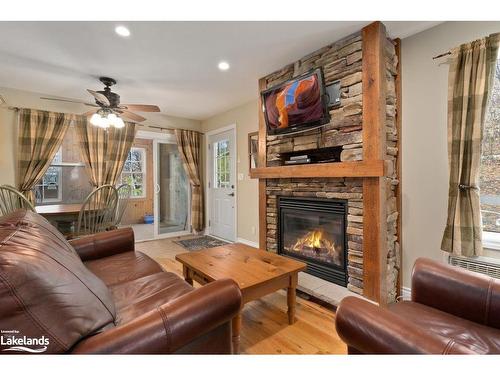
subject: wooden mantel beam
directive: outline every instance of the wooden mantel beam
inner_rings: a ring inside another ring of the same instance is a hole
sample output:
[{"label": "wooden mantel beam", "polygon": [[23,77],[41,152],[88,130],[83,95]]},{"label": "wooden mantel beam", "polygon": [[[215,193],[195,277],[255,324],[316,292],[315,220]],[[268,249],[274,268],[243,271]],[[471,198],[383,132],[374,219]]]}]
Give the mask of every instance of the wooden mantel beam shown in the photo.
[{"label": "wooden mantel beam", "polygon": [[267,179],[278,178],[322,178],[368,177],[376,177],[384,175],[385,164],[384,160],[373,160],[368,162],[362,161],[334,162],[330,163],[295,165],[258,168],[255,168],[250,171],[251,178]]},{"label": "wooden mantel beam", "polygon": [[[386,33],[385,26],[380,22],[374,22],[362,29],[362,54],[363,122],[363,162],[386,159],[386,133],[385,129],[386,101],[385,54]],[[384,177],[368,177],[363,180],[363,280],[363,290],[364,296],[381,304],[385,304],[386,294],[387,231],[386,220],[386,183]]]}]

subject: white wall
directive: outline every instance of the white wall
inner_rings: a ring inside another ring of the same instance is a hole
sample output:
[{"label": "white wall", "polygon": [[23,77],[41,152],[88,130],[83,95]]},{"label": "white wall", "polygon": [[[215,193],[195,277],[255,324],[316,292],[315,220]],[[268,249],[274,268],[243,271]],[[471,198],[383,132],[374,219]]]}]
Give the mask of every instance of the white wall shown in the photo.
[{"label": "white wall", "polygon": [[258,226],[259,222],[258,211],[258,180],[250,179],[249,175],[248,154],[248,133],[258,131],[258,104],[257,99],[255,100],[215,116],[206,120],[202,121],[202,131],[207,132],[236,123],[237,160],[237,174],[243,174],[243,180],[237,180],[237,237],[252,242],[258,243]]},{"label": "white wall", "polygon": [[[443,261],[445,253],[439,249],[446,220],[448,185],[447,134],[447,83],[448,65],[444,64],[446,58],[433,61],[433,57],[463,43],[500,31],[500,22],[446,22],[428,30],[402,40],[402,192],[403,214],[402,218],[403,254],[403,286],[410,287],[412,265],[418,257],[426,257]],[[496,254],[491,252],[484,255]]]},{"label": "white wall", "polygon": [[[16,165],[17,161],[16,157],[17,143],[17,128],[16,113],[8,108],[8,106],[29,108],[61,112],[70,113],[84,113],[89,108],[80,104],[42,100],[41,101],[40,96],[50,96],[45,94],[0,87],[0,94],[6,102],[0,109],[0,184],[15,184]],[[201,130],[201,121],[169,116],[161,113],[143,113],[141,114],[148,119],[141,124],[157,126],[165,128],[177,128],[197,130]],[[139,128],[151,131],[157,131],[156,129],[148,128]]]}]

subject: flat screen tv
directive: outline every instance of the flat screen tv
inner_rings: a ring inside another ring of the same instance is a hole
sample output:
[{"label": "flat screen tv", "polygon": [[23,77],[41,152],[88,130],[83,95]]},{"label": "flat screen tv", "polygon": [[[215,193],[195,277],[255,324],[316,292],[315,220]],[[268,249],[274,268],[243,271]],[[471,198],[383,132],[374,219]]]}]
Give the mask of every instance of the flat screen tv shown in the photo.
[{"label": "flat screen tv", "polygon": [[323,75],[322,70],[319,68],[261,92],[265,120],[267,126],[268,134],[275,134],[296,132],[320,126],[329,122],[330,118],[328,107],[328,100],[326,100]]}]

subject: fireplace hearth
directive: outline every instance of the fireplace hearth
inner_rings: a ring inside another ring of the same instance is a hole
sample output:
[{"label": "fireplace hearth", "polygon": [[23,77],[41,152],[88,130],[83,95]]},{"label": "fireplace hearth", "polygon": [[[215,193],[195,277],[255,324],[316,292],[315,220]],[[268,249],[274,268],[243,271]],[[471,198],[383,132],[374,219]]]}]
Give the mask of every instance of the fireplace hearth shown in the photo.
[{"label": "fireplace hearth", "polygon": [[322,199],[295,197],[278,197],[278,253],[285,256],[296,258],[307,263],[307,273],[311,274],[343,286],[347,286],[346,257],[346,235],[347,201],[338,199]]}]

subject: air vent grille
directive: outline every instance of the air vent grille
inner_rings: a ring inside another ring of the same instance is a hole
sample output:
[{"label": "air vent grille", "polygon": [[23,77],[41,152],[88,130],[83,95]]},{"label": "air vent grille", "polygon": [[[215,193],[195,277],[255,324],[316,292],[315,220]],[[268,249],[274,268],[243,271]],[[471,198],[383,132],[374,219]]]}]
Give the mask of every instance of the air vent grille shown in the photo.
[{"label": "air vent grille", "polygon": [[500,279],[500,264],[493,263],[481,260],[471,259],[463,257],[453,256],[449,256],[449,264],[466,269],[473,272],[479,273],[495,278]]}]

